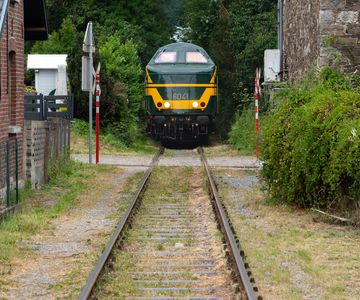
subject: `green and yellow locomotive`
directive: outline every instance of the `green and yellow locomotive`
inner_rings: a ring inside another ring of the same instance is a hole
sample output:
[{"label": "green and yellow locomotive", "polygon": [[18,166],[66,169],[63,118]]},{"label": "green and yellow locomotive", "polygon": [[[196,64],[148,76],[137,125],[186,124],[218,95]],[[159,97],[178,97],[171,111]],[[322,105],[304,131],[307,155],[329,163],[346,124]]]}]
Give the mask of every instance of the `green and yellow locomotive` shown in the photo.
[{"label": "green and yellow locomotive", "polygon": [[173,140],[177,141],[198,139],[199,137],[206,136],[212,132],[217,111],[217,81],[216,66],[204,49],[193,44],[180,42],[167,45],[159,49],[146,67],[146,88],[145,109],[148,116],[148,129],[151,133],[153,137],[159,140]]}]

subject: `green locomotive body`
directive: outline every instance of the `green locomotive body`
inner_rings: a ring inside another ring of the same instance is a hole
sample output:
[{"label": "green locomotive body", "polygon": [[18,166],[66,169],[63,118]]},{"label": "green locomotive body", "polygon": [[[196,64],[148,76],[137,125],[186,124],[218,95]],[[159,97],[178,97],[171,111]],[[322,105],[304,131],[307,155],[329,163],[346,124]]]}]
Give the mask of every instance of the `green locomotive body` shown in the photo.
[{"label": "green locomotive body", "polygon": [[145,108],[148,118],[148,129],[155,138],[161,140],[187,140],[196,139],[202,136],[206,136],[212,132],[217,111],[218,100],[217,91],[217,81],[216,66],[203,48],[189,43],[174,43],[160,48],[146,67],[146,89]]}]

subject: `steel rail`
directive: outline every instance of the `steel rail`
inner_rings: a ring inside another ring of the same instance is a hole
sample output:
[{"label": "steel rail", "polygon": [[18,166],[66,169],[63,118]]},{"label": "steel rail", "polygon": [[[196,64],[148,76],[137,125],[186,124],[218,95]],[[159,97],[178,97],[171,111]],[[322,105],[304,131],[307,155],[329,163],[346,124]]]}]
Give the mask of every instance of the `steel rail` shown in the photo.
[{"label": "steel rail", "polygon": [[89,299],[93,291],[97,281],[105,266],[113,250],[116,245],[118,240],[129,221],[140,201],[141,196],[144,190],[152,172],[154,167],[157,163],[160,156],[164,150],[162,146],[155,155],[152,160],[151,164],[139,185],[133,198],[124,215],[118,224],[117,224],[115,232],[112,235],[110,240],[106,246],[103,252],[99,258],[84,287],[78,299],[81,300],[85,300]]},{"label": "steel rail", "polygon": [[237,242],[228,220],[227,216],[221,203],[220,197],[218,193],[216,185],[214,180],[206,157],[204,153],[203,148],[199,147],[198,150],[199,153],[207,174],[208,180],[210,184],[210,190],[214,201],[215,207],[214,207],[217,212],[217,216],[222,227],[223,233],[230,247],[231,251],[231,255],[235,262],[236,262],[237,272],[241,279],[243,287],[249,300],[259,299],[255,291],[244,262],[240,253]]}]

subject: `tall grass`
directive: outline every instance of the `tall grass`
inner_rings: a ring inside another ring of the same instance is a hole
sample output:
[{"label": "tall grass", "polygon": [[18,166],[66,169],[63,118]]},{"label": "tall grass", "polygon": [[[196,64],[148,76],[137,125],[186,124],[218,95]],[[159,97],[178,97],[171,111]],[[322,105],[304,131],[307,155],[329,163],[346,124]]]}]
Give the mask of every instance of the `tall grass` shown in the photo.
[{"label": "tall grass", "polygon": [[250,155],[250,154],[254,154],[255,150],[256,139],[255,124],[255,115],[253,110],[249,109],[242,112],[236,115],[236,120],[231,129],[229,136],[229,142],[238,150],[242,153]]}]

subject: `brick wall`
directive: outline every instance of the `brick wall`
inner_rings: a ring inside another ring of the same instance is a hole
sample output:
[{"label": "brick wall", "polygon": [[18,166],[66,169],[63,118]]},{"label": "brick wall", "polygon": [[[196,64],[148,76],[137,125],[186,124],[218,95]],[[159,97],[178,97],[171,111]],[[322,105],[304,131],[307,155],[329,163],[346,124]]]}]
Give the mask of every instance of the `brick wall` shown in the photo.
[{"label": "brick wall", "polygon": [[[17,3],[10,1],[7,19],[4,27],[0,43],[0,131],[0,142],[4,142],[7,140],[17,138],[19,142],[19,176],[22,180],[23,172],[22,158],[23,156],[23,144],[24,110],[23,106],[24,92],[24,30],[23,1]],[[13,134],[9,134],[9,126],[19,126],[21,129],[21,133]],[[7,72],[11,69],[11,73]]]},{"label": "brick wall", "polygon": [[284,55],[289,75],[290,80],[294,80],[312,67],[321,67],[327,65],[335,65],[339,66],[346,72],[360,71],[360,24],[359,20],[360,0],[284,0]]}]

